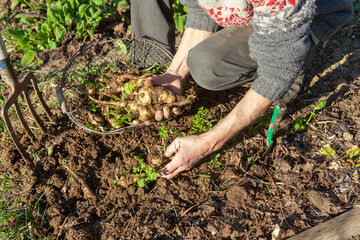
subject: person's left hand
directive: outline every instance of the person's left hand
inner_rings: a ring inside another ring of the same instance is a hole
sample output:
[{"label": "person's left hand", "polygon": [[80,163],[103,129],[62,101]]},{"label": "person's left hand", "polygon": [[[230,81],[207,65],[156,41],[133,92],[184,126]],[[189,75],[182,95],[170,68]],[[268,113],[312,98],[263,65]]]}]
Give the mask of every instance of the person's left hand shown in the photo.
[{"label": "person's left hand", "polygon": [[172,161],[167,164],[161,171],[161,176],[168,179],[172,178],[181,172],[191,169],[194,166],[204,157],[211,152],[211,145],[206,139],[203,135],[188,135],[190,136],[180,137],[176,138],[167,148],[164,154],[164,157],[168,158],[174,155]]}]

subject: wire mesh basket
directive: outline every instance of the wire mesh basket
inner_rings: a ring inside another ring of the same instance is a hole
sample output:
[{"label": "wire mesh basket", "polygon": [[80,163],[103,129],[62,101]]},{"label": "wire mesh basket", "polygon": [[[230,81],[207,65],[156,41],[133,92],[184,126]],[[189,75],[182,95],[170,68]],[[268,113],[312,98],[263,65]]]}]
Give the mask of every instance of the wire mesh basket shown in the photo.
[{"label": "wire mesh basket", "polygon": [[123,127],[115,128],[107,126],[99,126],[93,127],[97,117],[102,117],[96,115],[97,110],[95,105],[89,97],[88,85],[101,89],[106,90],[107,86],[103,85],[93,79],[97,77],[106,77],[108,81],[119,77],[130,69],[137,69],[141,71],[155,67],[159,70],[165,72],[168,64],[171,63],[173,56],[169,51],[160,45],[147,39],[139,38],[123,39],[125,38],[105,41],[98,43],[92,43],[82,48],[71,57],[64,70],[62,75],[61,82],[56,88],[56,93],[59,100],[61,111],[69,117],[74,124],[89,132],[100,134],[119,134],[131,129],[146,126],[144,123],[130,123]]}]

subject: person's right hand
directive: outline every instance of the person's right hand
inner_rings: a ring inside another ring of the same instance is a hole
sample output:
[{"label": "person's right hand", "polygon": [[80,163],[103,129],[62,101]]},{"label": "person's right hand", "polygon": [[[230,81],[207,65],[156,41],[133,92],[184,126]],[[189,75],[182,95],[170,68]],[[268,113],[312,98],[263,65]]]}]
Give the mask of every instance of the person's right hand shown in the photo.
[{"label": "person's right hand", "polygon": [[[147,87],[154,85],[162,86],[175,93],[176,94],[181,95],[183,90],[184,77],[177,75],[169,73],[166,73],[162,75],[157,75],[153,76],[145,81],[144,85]],[[157,110],[156,114],[155,115],[155,120],[157,121],[161,121],[165,118],[166,119],[170,118],[173,114],[178,115],[181,113],[181,109],[178,107],[168,107],[166,106],[162,108],[164,109]]]}]

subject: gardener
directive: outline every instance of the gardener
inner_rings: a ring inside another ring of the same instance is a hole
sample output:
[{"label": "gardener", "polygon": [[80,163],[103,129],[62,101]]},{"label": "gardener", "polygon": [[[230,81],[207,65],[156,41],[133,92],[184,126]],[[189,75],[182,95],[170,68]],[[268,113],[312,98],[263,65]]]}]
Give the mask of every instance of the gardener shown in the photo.
[{"label": "gardener", "polygon": [[[351,0],[191,0],[181,0],[182,4],[189,8],[185,30],[180,44],[173,61],[165,74],[151,78],[153,84],[165,86],[177,94],[181,94],[184,81],[190,74],[197,83],[204,88],[215,91],[227,89],[239,86],[249,81],[253,81],[251,88],[230,113],[211,130],[200,135],[193,135],[177,138],[169,145],[164,154],[165,157],[174,156],[171,162],[166,165],[162,171],[165,178],[172,178],[182,171],[190,169],[205,156],[219,149],[231,138],[245,128],[264,113],[269,106],[275,102],[286,103],[297,95],[301,86],[305,67],[312,54],[310,49],[319,44],[323,44],[352,17],[353,9]],[[166,45],[170,50],[174,50],[174,26],[172,18],[171,1],[167,0],[132,0],[132,28],[137,37],[147,37]],[[171,113],[170,109],[164,109],[161,116],[170,117]]]}]

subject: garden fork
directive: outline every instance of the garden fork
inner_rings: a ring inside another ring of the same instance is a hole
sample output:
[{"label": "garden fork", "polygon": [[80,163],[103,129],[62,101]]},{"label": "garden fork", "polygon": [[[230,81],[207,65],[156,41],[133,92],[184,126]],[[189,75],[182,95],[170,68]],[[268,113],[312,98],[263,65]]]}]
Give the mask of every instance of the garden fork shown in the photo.
[{"label": "garden fork", "polygon": [[29,126],[28,126],[20,109],[18,98],[22,94],[26,102],[31,113],[35,120],[37,125],[44,134],[46,130],[43,122],[41,121],[34,108],[30,99],[28,89],[28,85],[31,83],[41,104],[44,109],[49,120],[53,122],[53,116],[45,102],[40,92],[37,84],[37,80],[33,73],[30,72],[21,82],[16,78],[15,72],[3,41],[1,33],[0,34],[0,74],[5,83],[10,87],[11,91],[10,95],[3,105],[1,111],[1,116],[5,122],[7,128],[9,132],[11,137],[24,160],[28,161],[30,159],[29,156],[19,141],[16,135],[13,127],[10,120],[8,112],[11,106],[14,106],[18,117],[28,136],[33,144],[37,145],[37,141]]}]

